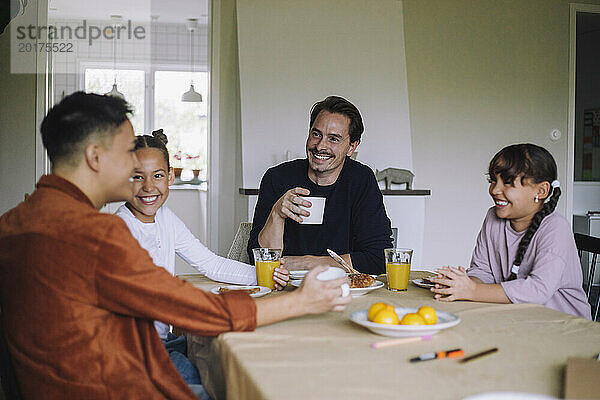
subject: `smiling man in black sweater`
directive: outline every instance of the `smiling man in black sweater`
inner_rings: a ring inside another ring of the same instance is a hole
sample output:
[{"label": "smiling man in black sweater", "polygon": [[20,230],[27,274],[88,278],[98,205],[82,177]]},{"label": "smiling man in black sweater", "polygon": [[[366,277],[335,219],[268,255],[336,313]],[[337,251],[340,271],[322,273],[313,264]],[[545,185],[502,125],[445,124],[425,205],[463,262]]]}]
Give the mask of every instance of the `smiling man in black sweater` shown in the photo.
[{"label": "smiling man in black sweater", "polygon": [[[258,200],[255,210],[248,246],[249,258],[253,260],[252,248],[260,247],[283,248],[287,268],[292,270],[310,268],[320,265],[338,265],[327,253],[327,248],[335,251],[351,266],[360,272],[376,274],[385,272],[385,266],[383,250],[392,246],[390,221],[386,213],[381,192],[371,169],[349,157],[359,145],[364,128],[360,113],[354,105],[341,97],[329,96],[325,100],[315,103],[311,109],[310,128],[306,144],[307,158],[286,162],[269,169],[262,178]],[[311,203],[302,196],[326,197],[326,201],[322,225],[301,224],[302,218],[308,216],[309,212],[299,206],[310,207]]]}]

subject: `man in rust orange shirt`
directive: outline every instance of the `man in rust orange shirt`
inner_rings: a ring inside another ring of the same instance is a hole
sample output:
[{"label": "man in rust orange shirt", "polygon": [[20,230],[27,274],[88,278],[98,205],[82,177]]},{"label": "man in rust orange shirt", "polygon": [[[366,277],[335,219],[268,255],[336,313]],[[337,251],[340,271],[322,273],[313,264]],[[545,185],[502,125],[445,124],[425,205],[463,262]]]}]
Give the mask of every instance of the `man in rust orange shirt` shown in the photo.
[{"label": "man in rust orange shirt", "polygon": [[35,191],[23,202],[0,218],[0,284],[3,328],[23,398],[78,399],[186,399],[195,397],[174,367],[153,326],[153,319],[173,324],[199,335],[215,335],[228,331],[250,331],[257,326],[304,314],[343,310],[350,299],[341,296],[340,281],[318,281],[315,276],[321,269],[310,272],[301,289],[282,296],[254,300],[244,293],[208,294],[156,267],[147,252],[142,249],[119,217],[97,211],[106,203],[128,199],[132,192],[130,179],[137,162],[134,150],[134,133],[128,117],[131,112],[126,101],[113,97],[77,92],[67,97],[49,111],[41,126],[42,138],[52,164],[52,174],[40,178]]}]

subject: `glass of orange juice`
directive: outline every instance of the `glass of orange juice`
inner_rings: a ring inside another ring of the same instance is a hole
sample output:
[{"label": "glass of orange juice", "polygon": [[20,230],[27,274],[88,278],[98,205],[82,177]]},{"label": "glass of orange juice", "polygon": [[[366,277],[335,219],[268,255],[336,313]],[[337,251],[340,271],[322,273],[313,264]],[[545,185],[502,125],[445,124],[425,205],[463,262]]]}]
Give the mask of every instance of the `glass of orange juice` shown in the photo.
[{"label": "glass of orange juice", "polygon": [[395,291],[403,291],[407,290],[408,285],[411,262],[413,251],[412,249],[400,248],[384,249],[386,264],[386,271],[388,283],[388,290]]},{"label": "glass of orange juice", "polygon": [[257,280],[257,285],[267,287],[273,290],[275,287],[273,276],[274,270],[280,266],[281,249],[265,248],[255,248],[253,251],[255,261]]}]

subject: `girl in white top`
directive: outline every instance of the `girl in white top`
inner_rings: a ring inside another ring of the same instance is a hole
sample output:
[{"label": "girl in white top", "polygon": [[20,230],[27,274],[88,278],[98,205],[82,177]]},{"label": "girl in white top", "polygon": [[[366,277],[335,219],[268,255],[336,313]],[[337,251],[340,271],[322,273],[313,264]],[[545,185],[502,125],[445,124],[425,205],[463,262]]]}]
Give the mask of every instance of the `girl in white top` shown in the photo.
[{"label": "girl in white top", "polygon": [[[133,177],[133,198],[117,210],[116,214],[126,222],[132,234],[143,248],[147,250],[156,265],[162,267],[174,276],[176,254],[200,272],[212,280],[237,284],[256,285],[256,274],[254,266],[221,257],[213,253],[202,244],[173,212],[163,205],[167,199],[169,192],[169,186],[174,182],[174,171],[169,165],[169,157],[166,147],[167,139],[160,129],[151,135],[137,136],[135,149],[139,164]],[[279,290],[286,286],[289,279],[289,272],[281,266],[274,271],[275,287]],[[169,332],[169,326],[156,320],[155,325],[161,338],[166,338]]]},{"label": "girl in white top", "polygon": [[437,270],[439,277],[433,279],[435,298],[441,301],[466,300],[500,303],[537,303],[556,310],[590,319],[590,307],[582,287],[582,271],[572,231],[566,219],[554,211],[561,193],[556,164],[551,154],[544,148],[531,144],[517,144],[506,147],[496,154],[489,164],[488,172],[490,184],[489,193],[495,205],[488,211],[478,238],[469,269],[445,267]]}]

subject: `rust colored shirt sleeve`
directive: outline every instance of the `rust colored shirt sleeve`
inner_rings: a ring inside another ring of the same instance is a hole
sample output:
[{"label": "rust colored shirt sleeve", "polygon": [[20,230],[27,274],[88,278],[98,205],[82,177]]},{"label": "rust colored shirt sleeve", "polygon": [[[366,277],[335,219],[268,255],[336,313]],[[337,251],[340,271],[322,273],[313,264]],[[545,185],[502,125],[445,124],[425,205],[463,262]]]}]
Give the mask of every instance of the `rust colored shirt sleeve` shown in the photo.
[{"label": "rust colored shirt sleeve", "polygon": [[106,236],[99,241],[98,253],[96,258],[98,263],[95,267],[95,288],[99,305],[114,312],[144,318],[157,320],[177,326],[199,335],[210,336],[229,331],[250,331],[256,328],[256,304],[250,296],[244,293],[227,293],[220,295],[210,294],[194,287],[190,284],[172,276],[162,268],[155,266],[149,255],[132,236],[123,221],[116,217],[115,221],[106,232]]}]

